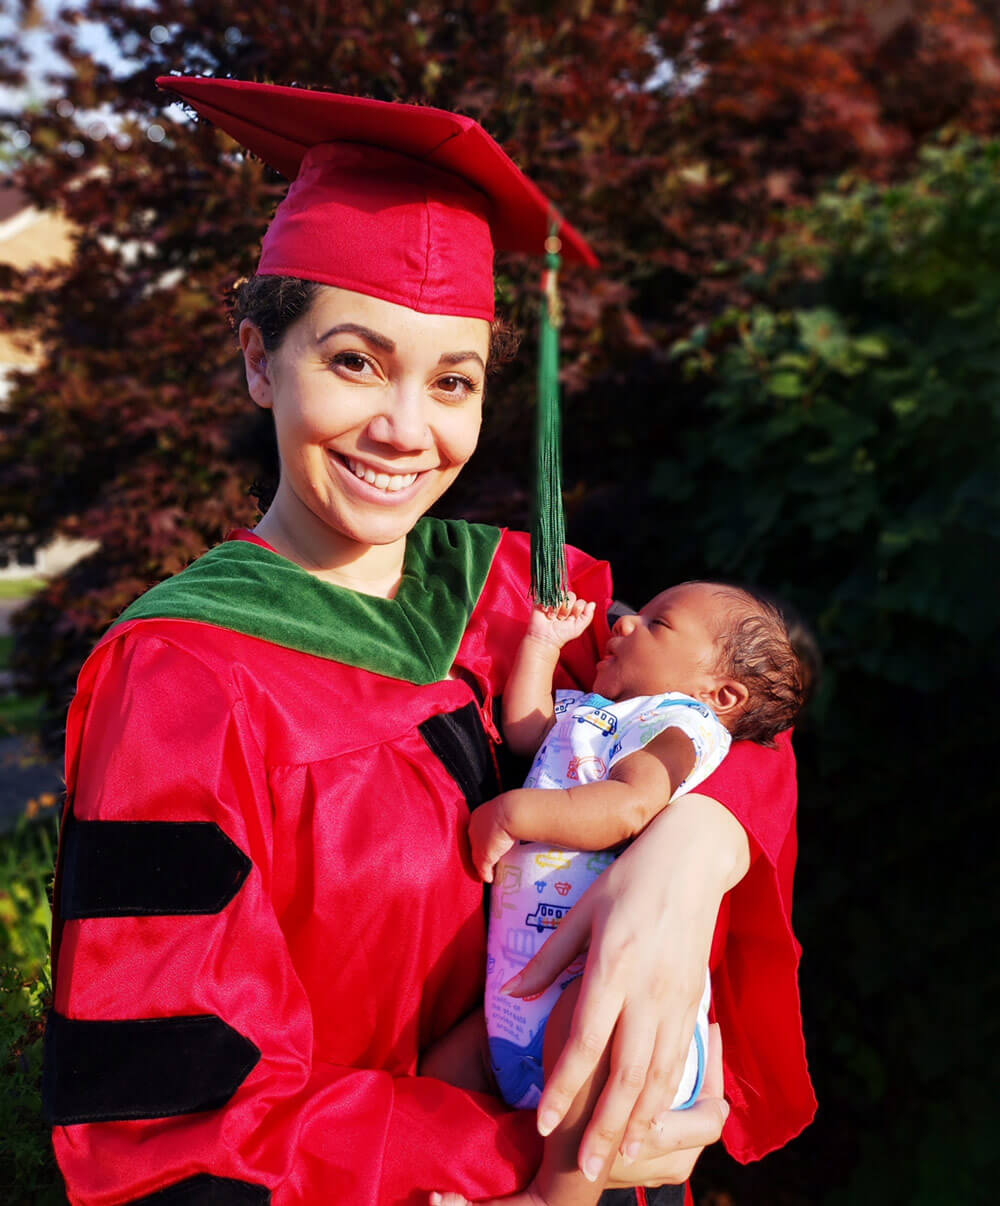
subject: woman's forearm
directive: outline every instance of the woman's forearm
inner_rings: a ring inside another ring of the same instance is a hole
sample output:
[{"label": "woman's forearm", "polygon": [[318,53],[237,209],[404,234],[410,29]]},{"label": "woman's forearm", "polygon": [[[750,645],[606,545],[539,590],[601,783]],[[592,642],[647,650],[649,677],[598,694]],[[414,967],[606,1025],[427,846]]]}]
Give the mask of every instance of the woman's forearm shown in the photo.
[{"label": "woman's forearm", "polygon": [[750,866],[750,848],[747,834],[739,820],[723,805],[713,798],[692,792],[675,800],[651,822],[635,844],[634,853],[637,861],[647,855],[654,857],[665,880],[668,868],[678,887],[697,895],[697,883],[703,883],[711,890],[715,912],[722,896],[744,878]]}]

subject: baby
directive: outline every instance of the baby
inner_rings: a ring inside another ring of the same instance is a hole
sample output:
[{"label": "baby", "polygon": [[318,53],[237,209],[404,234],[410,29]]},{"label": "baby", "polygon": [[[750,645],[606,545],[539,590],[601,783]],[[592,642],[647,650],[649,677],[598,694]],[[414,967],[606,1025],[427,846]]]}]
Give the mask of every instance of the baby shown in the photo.
[{"label": "baby", "polygon": [[[592,620],[595,606],[570,596],[559,609],[535,610],[517,654],[503,699],[504,738],[517,754],[537,753],[524,787],[498,796],[472,812],[469,829],[472,860],[483,880],[493,883],[485,1003],[490,1069],[502,1096],[514,1107],[533,1108],[567,1031],[576,990],[565,991],[583,971],[578,959],[543,994],[523,1001],[502,991],[614,856],[608,851],[635,837],[676,795],[691,791],[720,765],[734,738],[771,744],[775,735],[792,724],[805,699],[811,673],[797,653],[785,617],[776,605],[749,590],[717,583],[689,582],[659,594],[638,613],[618,619],[589,693],[551,690],[561,647],[581,634]],[[576,1153],[590,1110],[581,1109],[548,1137],[541,1166],[528,1190],[501,1200],[509,1206],[591,1206],[599,1199],[606,1173],[592,1182],[575,1166]],[[420,1071],[468,1088],[492,1089],[482,1068],[482,1020],[466,1019],[429,1052]],[[674,1108],[684,1108],[696,1101],[704,1074],[710,988],[706,987]],[[460,1194],[431,1194],[435,1206],[467,1206]],[[592,1104],[603,1085],[599,1072],[579,1095]]]}]

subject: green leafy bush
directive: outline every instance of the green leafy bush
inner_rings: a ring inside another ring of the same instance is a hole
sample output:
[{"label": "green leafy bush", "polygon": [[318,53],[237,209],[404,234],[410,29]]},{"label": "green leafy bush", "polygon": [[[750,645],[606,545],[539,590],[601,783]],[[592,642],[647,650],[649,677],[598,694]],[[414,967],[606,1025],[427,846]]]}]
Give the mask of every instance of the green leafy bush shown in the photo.
[{"label": "green leafy bush", "polygon": [[[714,572],[741,572],[788,588],[816,617],[834,675],[856,670],[916,691],[938,690],[970,677],[1000,628],[995,592],[984,588],[982,572],[1000,553],[1000,260],[1000,144],[966,140],[925,149],[913,180],[890,188],[862,182],[824,194],[781,250],[766,297],[749,311],[727,313],[711,329],[675,346],[689,373],[711,375],[702,422],[657,469],[657,491],[675,505],[691,500],[697,484],[710,476],[718,487],[698,497],[709,513],[697,532],[700,559]],[[805,268],[819,280],[780,296],[788,279],[801,280]],[[810,294],[822,296],[822,305],[809,305]]]},{"label": "green leafy bush", "polygon": [[40,1087],[44,1018],[51,1001],[49,966],[51,911],[48,892],[52,877],[57,829],[55,817],[22,825],[0,839],[0,1185],[4,1185],[3,1200],[15,1206],[55,1206],[66,1201],[51,1149],[48,1129],[42,1117]]},{"label": "green leafy bush", "polygon": [[845,179],[803,214],[754,282],[756,304],[727,314],[674,347],[693,390],[705,390],[702,407],[655,469],[653,510],[670,534],[669,557],[676,572],[753,577],[779,589],[816,619],[828,667],[818,714],[800,737],[802,855],[797,878],[797,924],[806,952],[802,978],[811,1057],[825,1123],[773,1160],[813,1162],[806,1184],[836,1156],[830,1204],[980,1202],[994,1139],[983,1125],[990,1085],[983,1059],[997,1042],[995,962],[986,958],[998,858],[980,838],[995,825],[994,689],[1000,669],[996,566],[1000,556],[1000,143],[963,138],[925,148],[912,179],[890,187]]}]

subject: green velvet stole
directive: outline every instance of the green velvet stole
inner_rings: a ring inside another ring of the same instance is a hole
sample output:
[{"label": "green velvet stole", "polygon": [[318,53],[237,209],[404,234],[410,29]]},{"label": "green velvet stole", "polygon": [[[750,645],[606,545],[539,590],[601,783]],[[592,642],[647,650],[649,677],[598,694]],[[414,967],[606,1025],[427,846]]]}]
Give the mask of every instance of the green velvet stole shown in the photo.
[{"label": "green velvet stole", "polygon": [[490,569],[502,533],[496,527],[424,517],[408,535],[402,581],[394,599],[369,596],[323,581],[284,557],[247,540],[231,540],[216,546],[180,573],[153,588],[125,610],[115,624],[144,619],[182,619],[200,621],[340,663],[421,685],[446,678]]}]

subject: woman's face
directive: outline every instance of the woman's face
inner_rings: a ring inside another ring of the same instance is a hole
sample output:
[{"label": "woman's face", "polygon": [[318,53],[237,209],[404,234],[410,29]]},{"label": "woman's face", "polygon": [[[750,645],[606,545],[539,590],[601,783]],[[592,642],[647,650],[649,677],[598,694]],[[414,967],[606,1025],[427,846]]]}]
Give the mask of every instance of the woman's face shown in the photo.
[{"label": "woman's face", "polygon": [[240,331],[251,395],[258,405],[273,411],[281,468],[280,485],[268,515],[290,532],[310,528],[310,545],[328,536],[332,548],[344,539],[362,547],[392,544],[403,539],[416,522],[449,487],[475,449],[480,428],[490,330],[485,320],[424,314],[396,304],[341,289],[324,287],[306,314],[292,325],[277,351],[266,353],[257,328],[245,320]]}]

